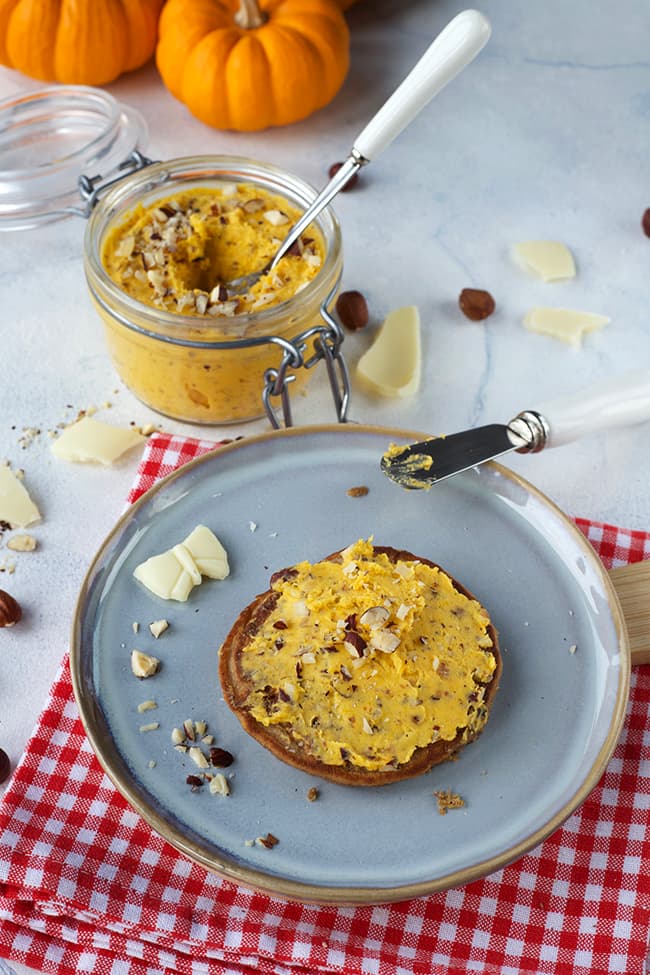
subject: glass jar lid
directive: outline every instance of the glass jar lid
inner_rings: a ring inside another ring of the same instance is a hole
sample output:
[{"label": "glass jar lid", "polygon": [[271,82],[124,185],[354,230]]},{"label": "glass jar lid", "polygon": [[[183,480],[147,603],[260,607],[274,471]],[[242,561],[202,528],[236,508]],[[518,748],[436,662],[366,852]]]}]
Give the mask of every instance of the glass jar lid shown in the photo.
[{"label": "glass jar lid", "polygon": [[80,176],[105,177],[117,170],[133,151],[145,149],[148,134],[146,122],[139,112],[121,103],[104,90],[85,86],[54,86],[0,100],[0,230],[30,229],[80,212],[79,183]]}]

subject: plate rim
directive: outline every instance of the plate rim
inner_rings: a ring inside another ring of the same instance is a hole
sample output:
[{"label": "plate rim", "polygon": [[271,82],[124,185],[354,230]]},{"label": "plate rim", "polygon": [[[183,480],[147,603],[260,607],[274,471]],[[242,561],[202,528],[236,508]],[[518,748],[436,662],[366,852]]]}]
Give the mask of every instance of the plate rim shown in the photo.
[{"label": "plate rim", "polygon": [[620,665],[619,682],[607,734],[582,784],[550,819],[530,835],[497,854],[437,878],[391,887],[358,886],[352,887],[322,886],[286,878],[241,863],[230,863],[206,852],[141,799],[127,775],[114,765],[110,751],[121,757],[110,736],[105,736],[95,722],[96,712],[84,691],[81,636],[83,608],[87,601],[96,569],[110,547],[141,508],[169,484],[224,452],[230,453],[255,443],[315,434],[351,434],[380,435],[388,439],[407,438],[417,442],[430,434],[378,424],[314,424],[268,431],[229,442],[192,459],[156,482],[122,513],[95,553],[84,576],[74,608],[69,657],[73,692],[84,730],[95,756],[118,792],[156,833],[191,861],[227,880],[268,895],[309,904],[334,904],[345,906],[386,904],[421,897],[459,887],[486,876],[517,860],[552,834],[585,800],[598,783],[612,755],[623,726],[629,695],[631,667],[631,650],[620,602],[606,568],[589,542],[571,518],[540,490],[520,475],[491,460],[489,466],[533,497],[559,519],[597,573],[617,635]]}]

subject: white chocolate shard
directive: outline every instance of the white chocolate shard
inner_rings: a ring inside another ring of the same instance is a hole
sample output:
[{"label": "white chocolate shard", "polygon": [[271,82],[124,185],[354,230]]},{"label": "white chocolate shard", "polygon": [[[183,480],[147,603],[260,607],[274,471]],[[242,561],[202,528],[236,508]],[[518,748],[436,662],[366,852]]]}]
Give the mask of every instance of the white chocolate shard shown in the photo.
[{"label": "white chocolate shard", "polygon": [[574,278],[576,274],[574,258],[566,245],[558,241],[533,240],[515,244],[512,249],[512,255],[515,262],[521,269],[541,278],[547,282]]},{"label": "white chocolate shard", "polygon": [[609,323],[610,318],[598,314],[567,309],[536,306],[531,309],[524,318],[524,326],[530,331],[552,337],[562,341],[574,347],[580,347],[583,335],[601,328]]},{"label": "white chocolate shard", "polygon": [[190,552],[198,569],[202,575],[212,579],[223,580],[229,575],[229,567],[227,553],[220,541],[208,527],[199,524],[183,543]]},{"label": "white chocolate shard", "polygon": [[24,528],[41,520],[40,513],[24,485],[10,468],[6,465],[0,465],[0,521],[6,522],[13,528]]},{"label": "white chocolate shard", "polygon": [[201,584],[201,572],[197,566],[190,550],[184,543],[173,546],[172,553],[177,560],[182,569],[188,576],[193,586]]},{"label": "white chocolate shard", "polygon": [[137,566],[134,572],[135,578],[154,594],[164,599],[172,599],[183,602],[187,600],[194,586],[194,582],[178,560],[173,549],[160,555],[154,556]]},{"label": "white chocolate shard", "polygon": [[220,541],[208,527],[199,524],[185,540],[162,554],[153,556],[137,566],[134,571],[134,576],[153,593],[163,599],[171,599],[183,602],[187,600],[193,588],[201,583],[203,576],[221,581],[229,575],[229,567],[227,554]]},{"label": "white chocolate shard", "polygon": [[142,435],[134,429],[125,429],[106,424],[87,416],[64,429],[60,436],[51,445],[52,452],[59,458],[70,462],[89,463],[99,463],[107,466],[112,464],[127,451],[144,442]]},{"label": "white chocolate shard", "polygon": [[394,310],[388,314],[373,344],[361,357],[357,366],[357,376],[364,386],[370,391],[386,397],[406,397],[416,393],[420,383],[421,361],[420,319],[417,306],[405,306]]}]

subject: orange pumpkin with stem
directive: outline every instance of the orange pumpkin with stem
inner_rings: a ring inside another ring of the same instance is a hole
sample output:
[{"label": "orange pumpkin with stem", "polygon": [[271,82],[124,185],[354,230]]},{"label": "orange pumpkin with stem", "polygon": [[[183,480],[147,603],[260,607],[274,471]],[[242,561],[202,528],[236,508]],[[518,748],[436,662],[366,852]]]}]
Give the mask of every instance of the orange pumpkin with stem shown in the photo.
[{"label": "orange pumpkin with stem", "polygon": [[165,85],[200,120],[216,128],[250,131],[288,124],[304,118],[328,103],[340,89],[349,67],[349,32],[341,9],[331,0],[167,0],[160,19],[156,61]]},{"label": "orange pumpkin with stem", "polygon": [[19,0],[0,0],[0,63],[6,65],[34,78],[71,84],[101,85],[110,82],[123,73],[138,68],[152,56],[155,47],[159,14],[164,0]]}]

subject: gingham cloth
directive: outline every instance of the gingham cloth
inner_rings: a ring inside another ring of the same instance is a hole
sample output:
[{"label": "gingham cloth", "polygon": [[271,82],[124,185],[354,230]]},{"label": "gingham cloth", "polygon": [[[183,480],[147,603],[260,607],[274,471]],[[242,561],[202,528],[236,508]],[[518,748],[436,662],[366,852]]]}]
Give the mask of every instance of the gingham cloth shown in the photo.
[{"label": "gingham cloth", "polygon": [[[578,811],[548,839],[513,865],[462,888],[392,905],[360,907],[310,906],[278,900],[225,882],[182,857],[133,812],[104,775],[87,742],[75,707],[67,660],[63,664],[36,729],[0,807],[0,956],[58,975],[88,971],[108,975],[161,975],[167,971],[196,975],[244,975],[252,971],[277,975],[314,975],[319,972],[352,975],[596,975],[608,972],[639,975],[644,971],[650,914],[650,668],[636,668],[624,731],[601,782]],[[129,501],[133,501],[160,476],[215,446],[208,442],[158,435],[149,440]],[[650,534],[579,520],[578,524],[609,567],[650,557]]]}]

